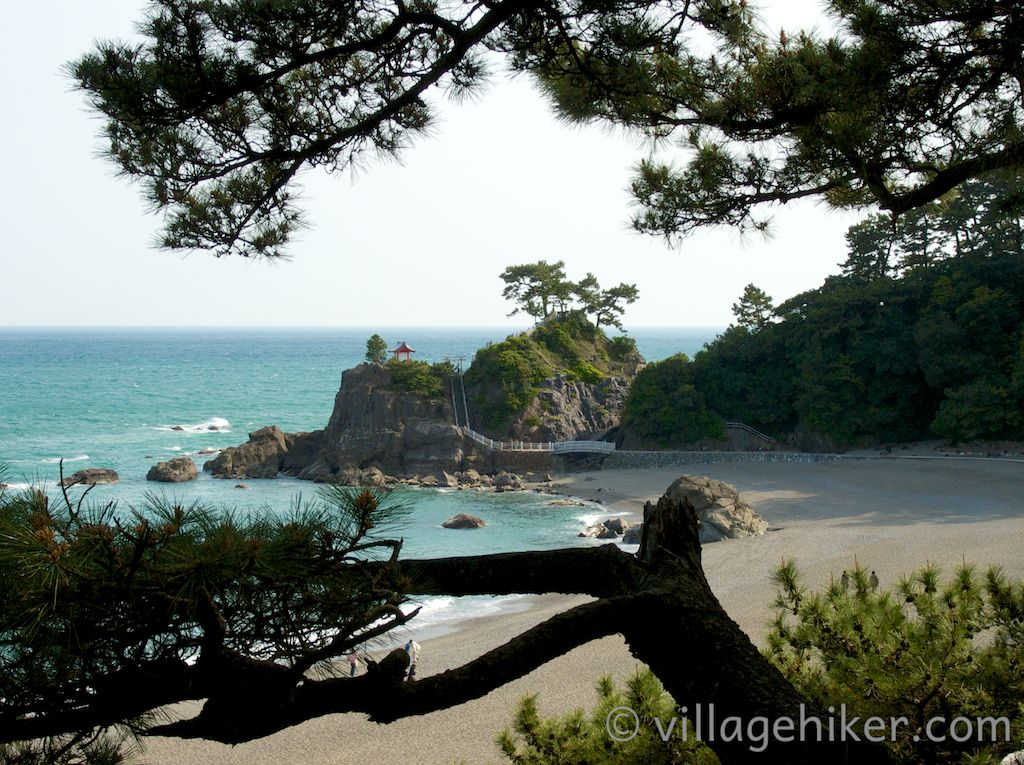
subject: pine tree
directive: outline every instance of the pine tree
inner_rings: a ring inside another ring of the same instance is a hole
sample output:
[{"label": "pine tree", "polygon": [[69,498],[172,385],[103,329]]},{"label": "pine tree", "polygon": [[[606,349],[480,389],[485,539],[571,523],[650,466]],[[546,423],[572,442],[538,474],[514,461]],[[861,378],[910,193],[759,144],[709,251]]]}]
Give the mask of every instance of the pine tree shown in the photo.
[{"label": "pine tree", "polygon": [[564,120],[605,122],[658,141],[658,146],[687,145],[686,161],[657,155],[641,163],[631,190],[640,207],[633,226],[673,240],[705,225],[767,231],[766,206],[810,197],[844,209],[874,206],[898,215],[936,201],[968,180],[997,170],[1019,176],[1024,148],[1019,126],[1024,122],[1019,64],[1024,37],[1021,4],[1004,0],[847,0],[828,4],[839,31],[832,37],[811,30],[780,34],[757,19],[745,0],[701,0],[662,3],[610,0],[599,4],[495,0],[484,5],[409,4],[398,0],[284,0],[278,3],[163,1],[151,5],[140,26],[141,43],[103,42],[68,68],[106,124],[107,153],[125,175],[142,182],[148,202],[165,213],[162,246],[276,257],[303,223],[293,190],[302,171],[311,167],[345,171],[371,156],[393,157],[433,127],[438,93],[458,98],[484,87],[490,63],[502,56],[512,69],[533,74]]},{"label": "pine tree", "polygon": [[370,363],[385,363],[387,359],[387,344],[380,335],[375,333],[368,340],[366,346],[367,348],[365,356],[365,360]]}]

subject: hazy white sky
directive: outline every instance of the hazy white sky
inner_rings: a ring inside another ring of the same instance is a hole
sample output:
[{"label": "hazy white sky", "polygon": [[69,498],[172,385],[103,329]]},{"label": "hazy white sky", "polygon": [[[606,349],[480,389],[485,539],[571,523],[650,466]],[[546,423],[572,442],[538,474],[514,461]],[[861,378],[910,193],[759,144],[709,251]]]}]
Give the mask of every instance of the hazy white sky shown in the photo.
[{"label": "hazy white sky", "polygon": [[[307,175],[304,186],[310,229],[291,247],[292,261],[276,264],[168,253],[152,247],[159,220],[145,209],[137,190],[99,156],[101,127],[60,67],[87,50],[95,39],[129,36],[145,4],[139,0],[60,1],[13,4],[5,10],[6,41],[0,54],[5,101],[2,150],[6,181],[0,188],[3,234],[0,246],[0,325],[508,325],[524,323],[500,297],[500,273],[507,265],[541,259],[564,260],[571,279],[592,271],[605,286],[624,281],[637,283],[641,299],[627,311],[626,325],[724,325],[732,321],[730,306],[750,281],[780,300],[819,284],[844,257],[843,232],[856,218],[807,203],[775,210],[775,238],[743,240],[721,229],[689,238],[680,250],[629,230],[631,168],[645,151],[636,141],[604,129],[569,127],[556,122],[528,79],[496,74],[486,94],[474,103],[447,106],[434,134],[405,153],[402,164],[372,164],[357,176]],[[817,18],[814,0],[782,0],[765,6],[764,17],[791,30]]]}]

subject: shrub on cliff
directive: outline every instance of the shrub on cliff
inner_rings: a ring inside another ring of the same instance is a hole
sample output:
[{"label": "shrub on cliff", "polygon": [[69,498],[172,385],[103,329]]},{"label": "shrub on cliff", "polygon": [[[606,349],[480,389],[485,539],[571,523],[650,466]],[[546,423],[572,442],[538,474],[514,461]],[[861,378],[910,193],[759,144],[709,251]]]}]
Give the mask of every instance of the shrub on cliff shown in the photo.
[{"label": "shrub on cliff", "polygon": [[390,359],[386,365],[391,377],[391,384],[399,389],[411,392],[427,398],[438,398],[445,396],[445,386],[455,370],[449,362],[442,362],[431,365],[423,361]]},{"label": "shrub on cliff", "polygon": [[467,394],[480,415],[484,426],[492,432],[500,433],[534,400],[543,381],[561,374],[582,382],[597,383],[611,375],[626,375],[641,360],[634,347],[630,353],[622,343],[616,348],[600,328],[595,326],[579,311],[570,311],[566,315],[551,318],[528,333],[511,336],[504,341],[479,350],[465,377]]}]

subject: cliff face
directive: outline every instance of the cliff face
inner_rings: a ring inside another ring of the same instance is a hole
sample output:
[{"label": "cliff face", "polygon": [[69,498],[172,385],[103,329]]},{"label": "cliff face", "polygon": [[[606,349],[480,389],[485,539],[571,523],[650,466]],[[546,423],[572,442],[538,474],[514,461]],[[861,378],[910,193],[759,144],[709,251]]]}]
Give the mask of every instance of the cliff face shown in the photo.
[{"label": "cliff face", "polygon": [[465,456],[462,437],[455,425],[450,398],[429,398],[395,387],[387,367],[377,364],[362,364],[344,372],[331,417],[324,432],[321,459],[334,471],[372,466],[392,475],[420,474],[461,466]]},{"label": "cliff face", "polygon": [[564,373],[541,382],[535,399],[513,422],[510,429],[511,437],[524,440],[539,441],[579,440],[598,439],[618,424],[629,387],[629,377],[609,377],[595,384],[572,380]]}]

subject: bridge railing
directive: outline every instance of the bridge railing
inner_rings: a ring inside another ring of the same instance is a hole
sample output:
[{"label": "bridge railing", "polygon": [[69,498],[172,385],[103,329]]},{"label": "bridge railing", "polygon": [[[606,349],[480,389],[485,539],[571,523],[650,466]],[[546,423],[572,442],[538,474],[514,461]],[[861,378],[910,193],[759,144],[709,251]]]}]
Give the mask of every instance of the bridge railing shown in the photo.
[{"label": "bridge railing", "polygon": [[459,426],[463,435],[480,444],[492,450],[505,451],[510,451],[566,453],[580,452],[597,453],[609,453],[615,451],[615,443],[598,441],[533,442],[516,440],[500,441],[492,439],[465,426]]},{"label": "bridge railing", "polygon": [[562,453],[609,453],[614,452],[616,448],[614,443],[605,441],[568,441],[564,442],[556,442],[552,451],[557,454]]}]

